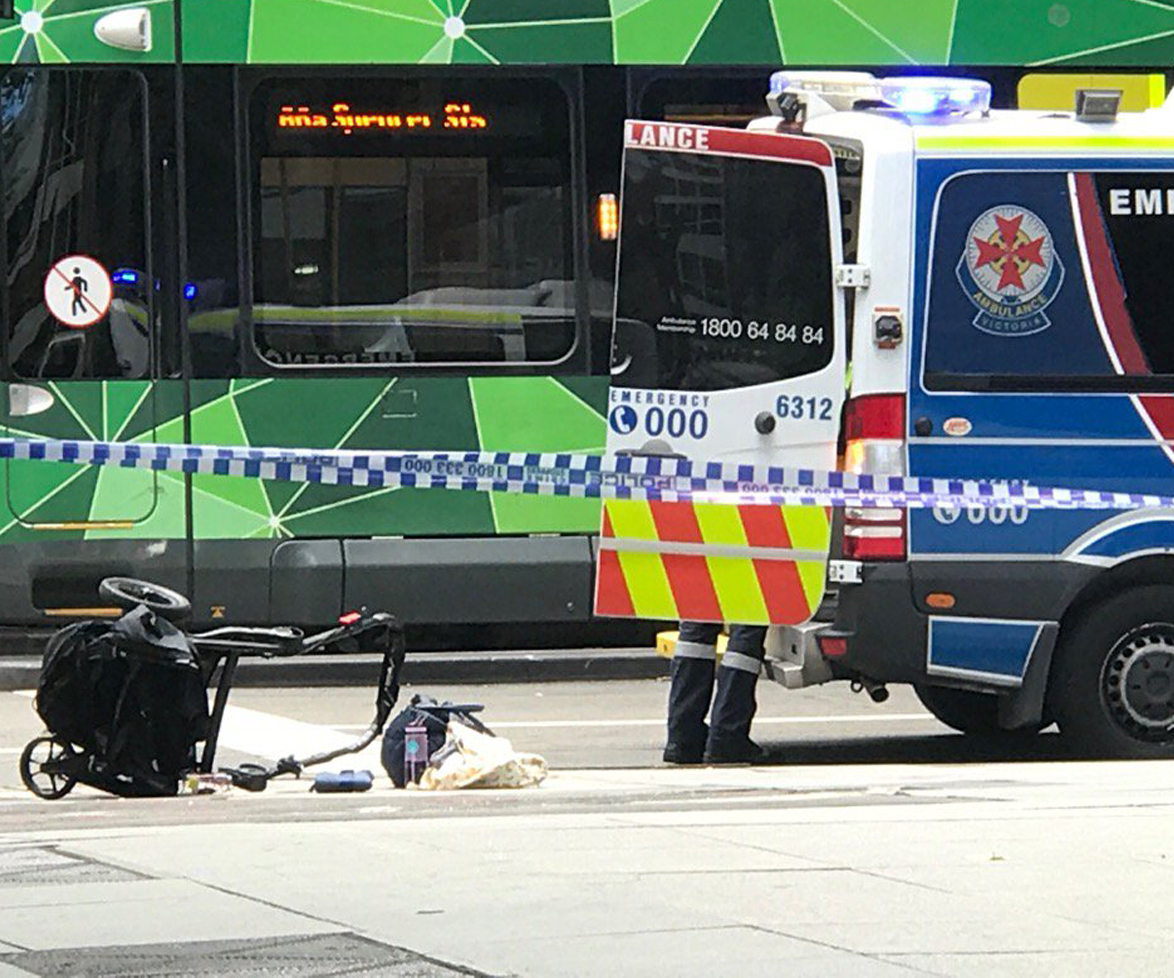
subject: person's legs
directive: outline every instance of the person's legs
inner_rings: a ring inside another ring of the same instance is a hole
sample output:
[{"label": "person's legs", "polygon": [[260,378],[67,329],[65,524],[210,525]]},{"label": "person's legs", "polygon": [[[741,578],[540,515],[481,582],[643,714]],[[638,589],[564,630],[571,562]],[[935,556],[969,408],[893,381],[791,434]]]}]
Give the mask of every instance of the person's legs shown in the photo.
[{"label": "person's legs", "polygon": [[666,762],[682,764],[700,763],[704,753],[708,731],[705,722],[712,695],[715,675],[716,643],[721,626],[717,624],[682,622],[672,663],[668,707],[667,739],[663,757]]},{"label": "person's legs", "polygon": [[704,758],[707,763],[733,763],[760,760],[763,752],[750,738],[750,728],[756,709],[755,690],[764,654],[765,628],[760,626],[731,626],[728,645],[717,673],[717,690],[714,700]]}]

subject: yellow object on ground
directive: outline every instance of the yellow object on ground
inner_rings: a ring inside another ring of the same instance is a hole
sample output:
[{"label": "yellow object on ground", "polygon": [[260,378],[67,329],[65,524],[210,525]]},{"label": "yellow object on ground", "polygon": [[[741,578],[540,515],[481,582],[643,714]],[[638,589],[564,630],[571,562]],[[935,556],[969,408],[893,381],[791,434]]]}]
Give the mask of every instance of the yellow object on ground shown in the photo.
[{"label": "yellow object on ground", "polygon": [[1125,111],[1141,111],[1163,105],[1167,94],[1165,77],[1161,74],[1051,73],[1032,73],[1021,78],[1018,85],[1018,105],[1019,109],[1073,111],[1075,104],[1075,97],[1077,89],[1120,89],[1123,93],[1121,109]]},{"label": "yellow object on ground", "polygon": [[[658,656],[671,659],[674,654],[679,635],[678,631],[666,631],[657,634],[656,651]],[[728,640],[728,636],[722,632],[717,639],[717,655],[719,659],[724,653]]]}]

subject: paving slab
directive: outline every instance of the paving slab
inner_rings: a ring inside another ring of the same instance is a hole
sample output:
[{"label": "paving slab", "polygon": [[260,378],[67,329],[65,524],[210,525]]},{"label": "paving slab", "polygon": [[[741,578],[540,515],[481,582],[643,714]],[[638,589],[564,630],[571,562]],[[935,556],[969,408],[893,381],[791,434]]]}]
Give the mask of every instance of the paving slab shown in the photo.
[{"label": "paving slab", "polygon": [[270,937],[338,931],[339,926],[177,878],[117,883],[83,883],[64,888],[55,885],[0,888],[0,940],[31,949],[42,949],[255,937]]},{"label": "paving slab", "polygon": [[1123,978],[1127,976],[1150,976],[1158,978],[1174,973],[1174,959],[1170,946],[1156,946],[1149,949],[1133,951],[1081,950],[1002,953],[906,955],[889,957],[885,959],[904,966],[951,978],[1041,978],[1045,976],[1061,976],[1065,978]]},{"label": "paving slab", "polygon": [[725,927],[669,928],[657,931],[609,933],[545,940],[525,937],[525,923],[521,921],[515,939],[467,946],[458,939],[451,951],[455,960],[470,959],[488,970],[538,978],[594,978],[608,974],[632,978],[654,978],[735,974],[740,978],[871,978],[909,978],[916,973],[905,964],[885,961],[814,944],[756,928],[732,926]]}]

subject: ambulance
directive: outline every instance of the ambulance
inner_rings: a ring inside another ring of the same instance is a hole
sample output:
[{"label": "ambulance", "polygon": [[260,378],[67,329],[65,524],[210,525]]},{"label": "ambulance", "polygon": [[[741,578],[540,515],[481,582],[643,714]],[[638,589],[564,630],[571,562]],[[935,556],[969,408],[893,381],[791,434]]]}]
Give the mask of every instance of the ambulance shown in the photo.
[{"label": "ambulance", "polygon": [[[1122,113],[1117,90],[1079,90],[1071,111],[992,111],[990,86],[981,80],[781,71],[770,80],[769,112],[743,131],[644,121],[627,122],[608,447],[618,453],[874,473],[1022,481],[1038,485],[1174,494],[1174,107]],[[1174,757],[1174,511],[828,508],[608,501],[600,543],[597,607],[600,614],[769,624],[767,673],[789,689],[841,679],[883,700],[887,684],[910,683],[931,713],[956,730],[979,737],[1029,737],[1055,723],[1077,751],[1116,757]]]}]

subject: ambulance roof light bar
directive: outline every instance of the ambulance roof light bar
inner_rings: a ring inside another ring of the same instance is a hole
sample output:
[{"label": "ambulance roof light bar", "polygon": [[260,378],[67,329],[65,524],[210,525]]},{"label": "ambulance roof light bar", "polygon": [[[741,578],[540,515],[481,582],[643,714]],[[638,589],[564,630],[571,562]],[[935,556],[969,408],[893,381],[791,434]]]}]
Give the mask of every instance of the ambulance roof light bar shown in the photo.
[{"label": "ambulance roof light bar", "polygon": [[883,100],[891,104],[903,114],[917,116],[941,116],[962,115],[974,113],[985,114],[990,110],[992,90],[989,83],[978,79],[956,78],[936,78],[920,76],[898,77],[882,78],[879,83]]},{"label": "ambulance roof light bar", "polygon": [[801,103],[805,116],[810,117],[836,111],[851,111],[860,100],[881,101],[881,94],[875,76],[867,72],[831,71],[780,71],[772,74],[767,99],[773,114],[786,116],[794,113],[797,103]]},{"label": "ambulance roof light bar", "polygon": [[878,78],[866,72],[833,72],[781,71],[772,74],[767,101],[775,114],[781,114],[789,99],[803,101],[809,117],[827,112],[853,110],[859,103],[886,104],[907,116],[937,118],[988,113],[991,103],[991,85],[979,79],[914,76]]}]

